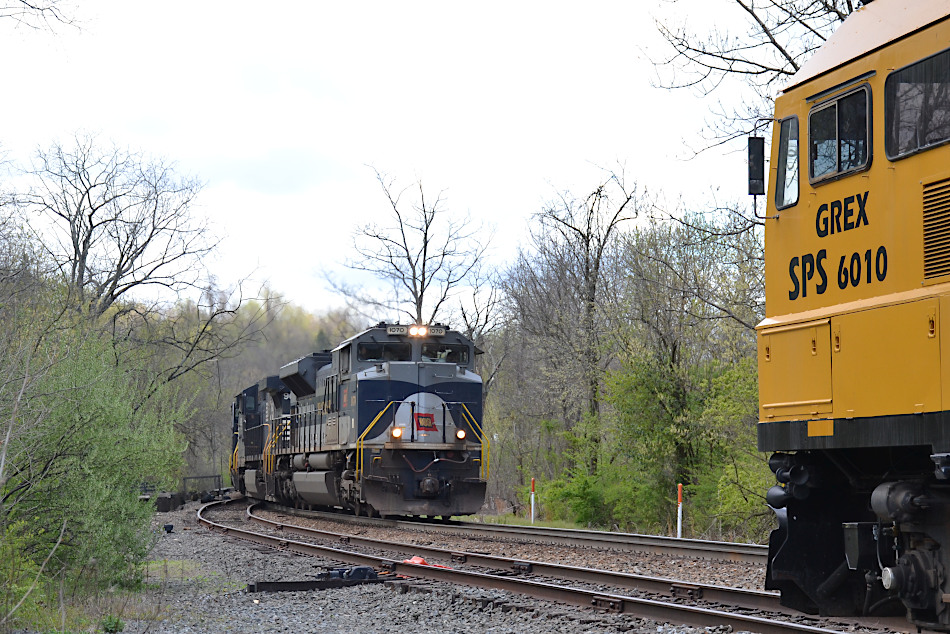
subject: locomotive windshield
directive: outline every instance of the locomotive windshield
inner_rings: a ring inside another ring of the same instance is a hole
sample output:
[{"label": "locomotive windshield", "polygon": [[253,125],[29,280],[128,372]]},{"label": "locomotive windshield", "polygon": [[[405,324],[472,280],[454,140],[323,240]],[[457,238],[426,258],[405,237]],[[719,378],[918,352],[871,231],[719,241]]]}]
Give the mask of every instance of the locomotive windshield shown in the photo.
[{"label": "locomotive windshield", "polygon": [[383,361],[411,361],[411,344],[407,343],[360,343],[358,346],[358,361],[365,361],[374,362]]},{"label": "locomotive windshield", "polygon": [[467,345],[434,343],[427,343],[422,345],[422,360],[461,364],[467,364],[469,361],[469,349]]}]

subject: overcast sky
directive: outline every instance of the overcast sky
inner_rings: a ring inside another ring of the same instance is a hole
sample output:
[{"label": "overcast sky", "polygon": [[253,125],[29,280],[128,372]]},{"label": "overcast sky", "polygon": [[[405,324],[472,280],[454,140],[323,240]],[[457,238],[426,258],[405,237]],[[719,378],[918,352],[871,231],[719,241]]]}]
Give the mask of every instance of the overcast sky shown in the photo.
[{"label": "overcast sky", "polygon": [[682,197],[700,207],[716,189],[721,200],[745,198],[745,171],[742,145],[687,161],[710,106],[687,91],[668,92],[651,86],[655,71],[643,49],[664,53],[650,16],[660,10],[703,23],[692,0],[661,7],[645,2],[286,2],[277,4],[234,2],[84,0],[74,12],[82,29],[59,27],[52,33],[0,25],[4,97],[0,102],[0,150],[19,161],[56,139],[67,140],[78,130],[176,161],[179,171],[206,181],[199,208],[225,237],[219,260],[211,264],[221,281],[229,284],[252,272],[290,300],[315,311],[340,303],[324,287],[321,272],[347,276],[343,266],[356,226],[388,211],[370,164],[407,186],[420,179],[428,192],[444,191],[447,210],[485,220],[497,227],[493,258],[499,264],[510,261],[526,239],[530,218],[557,190],[590,191],[601,177],[596,166],[625,164],[628,176],[672,201]]}]

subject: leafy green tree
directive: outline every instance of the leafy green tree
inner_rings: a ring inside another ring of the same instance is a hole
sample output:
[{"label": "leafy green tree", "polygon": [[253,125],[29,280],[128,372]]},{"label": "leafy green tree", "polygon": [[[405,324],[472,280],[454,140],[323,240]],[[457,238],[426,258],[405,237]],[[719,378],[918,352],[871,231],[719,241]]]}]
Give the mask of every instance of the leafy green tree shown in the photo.
[{"label": "leafy green tree", "polygon": [[[5,441],[0,452],[0,534],[5,545],[15,543],[23,555],[0,572],[23,594],[3,597],[11,610],[25,595],[58,576],[72,583],[129,583],[137,579],[137,566],[151,547],[150,521],[154,509],[138,500],[141,484],[147,481],[166,488],[178,479],[185,442],[174,430],[174,421],[186,415],[190,399],[166,387],[158,398],[143,406],[126,367],[114,363],[113,339],[85,328],[85,321],[70,323],[56,313],[41,313],[34,299],[31,323],[18,323],[20,342],[30,341],[31,347],[6,390],[0,391],[0,420],[5,421]],[[0,623],[16,622],[29,614],[8,611],[0,616]]]},{"label": "leafy green tree", "polygon": [[[764,463],[755,451],[754,424],[757,417],[753,327],[761,315],[761,277],[743,274],[753,267],[758,250],[755,233],[725,231],[723,226],[694,215],[676,222],[660,223],[631,232],[626,238],[624,291],[626,312],[617,315],[618,341],[623,350],[622,364],[608,375],[608,399],[615,411],[618,468],[626,465],[638,478],[637,494],[667,510],[666,515],[646,517],[642,512],[623,519],[639,524],[669,525],[674,504],[656,504],[657,500],[672,496],[677,483],[685,484],[690,495],[694,531],[705,532],[710,525],[731,530],[751,515],[749,506],[734,508],[750,496],[737,474],[753,472]],[[724,492],[734,494],[742,489],[746,497],[723,498]],[[724,498],[731,502],[729,509],[721,505]],[[733,523],[721,519],[731,514]]]}]

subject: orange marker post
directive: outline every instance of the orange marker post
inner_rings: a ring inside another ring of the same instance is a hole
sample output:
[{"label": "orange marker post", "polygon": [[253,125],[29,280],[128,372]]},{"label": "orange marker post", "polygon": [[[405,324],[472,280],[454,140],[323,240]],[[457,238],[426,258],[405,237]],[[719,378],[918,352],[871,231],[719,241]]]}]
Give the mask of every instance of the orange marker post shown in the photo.
[{"label": "orange marker post", "polygon": [[682,506],[683,498],[683,486],[681,482],[677,487],[678,493],[677,525],[677,538],[682,538],[682,518],[683,510]]}]

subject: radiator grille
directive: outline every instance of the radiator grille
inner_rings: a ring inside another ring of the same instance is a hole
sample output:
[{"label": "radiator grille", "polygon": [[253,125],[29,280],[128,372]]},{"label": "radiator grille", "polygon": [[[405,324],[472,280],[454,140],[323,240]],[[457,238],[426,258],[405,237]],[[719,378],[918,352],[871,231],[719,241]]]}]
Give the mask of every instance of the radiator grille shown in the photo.
[{"label": "radiator grille", "polygon": [[924,185],[923,193],[923,239],[924,261],[924,279],[930,279],[950,274],[950,179]]}]

